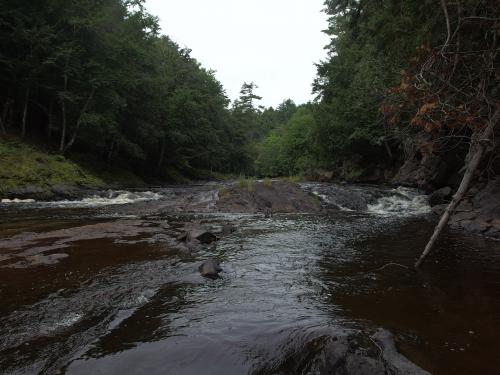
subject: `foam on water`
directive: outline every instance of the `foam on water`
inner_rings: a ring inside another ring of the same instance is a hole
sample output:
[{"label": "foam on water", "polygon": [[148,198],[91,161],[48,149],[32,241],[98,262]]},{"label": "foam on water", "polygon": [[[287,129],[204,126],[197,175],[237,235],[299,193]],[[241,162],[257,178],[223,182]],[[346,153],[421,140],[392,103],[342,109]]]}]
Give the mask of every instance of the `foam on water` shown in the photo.
[{"label": "foam on water", "polygon": [[53,318],[49,319],[49,321],[41,322],[40,327],[40,334],[45,335],[57,330],[69,328],[83,319],[84,315],[80,313],[73,312],[66,315],[62,316],[57,319]]},{"label": "foam on water", "polygon": [[353,212],[354,210],[343,206],[330,199],[328,195],[324,194],[319,193],[321,192],[316,191],[312,191],[313,194],[317,196],[323,201],[329,204],[332,204],[336,206],[339,210],[349,212]]},{"label": "foam on water", "polygon": [[24,199],[26,200],[18,199],[2,199],[0,202],[0,203],[4,204],[8,204],[25,203],[33,203],[36,201],[32,199]]},{"label": "foam on water", "polygon": [[69,201],[51,202],[52,205],[59,206],[84,207],[91,207],[113,205],[121,205],[145,201],[152,201],[162,199],[160,194],[148,191],[144,192],[138,192],[118,191],[116,192],[110,192],[106,197],[98,196],[94,196],[89,198],[85,198],[80,201]]},{"label": "foam on water", "polygon": [[406,216],[421,215],[431,212],[431,208],[427,200],[427,196],[419,194],[416,190],[400,187],[391,191],[395,194],[394,195],[386,196],[379,198],[374,204],[368,205],[368,211],[375,214],[384,215]]},{"label": "foam on water", "polygon": [[79,200],[68,200],[49,202],[37,202],[31,199],[25,200],[13,199],[15,200],[4,199],[0,202],[3,204],[36,204],[37,206],[48,207],[65,207],[69,208],[92,207],[96,207],[114,205],[122,205],[147,201],[155,201],[162,198],[161,194],[149,191],[143,192],[115,191],[108,191],[107,195],[101,196],[97,195]]}]

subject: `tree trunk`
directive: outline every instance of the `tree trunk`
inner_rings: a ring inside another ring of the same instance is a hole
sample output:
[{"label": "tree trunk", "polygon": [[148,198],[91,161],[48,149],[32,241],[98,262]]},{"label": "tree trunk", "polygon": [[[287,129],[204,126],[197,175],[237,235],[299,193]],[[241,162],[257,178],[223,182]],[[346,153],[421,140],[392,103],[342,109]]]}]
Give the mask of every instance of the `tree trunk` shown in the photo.
[{"label": "tree trunk", "polygon": [[8,111],[10,104],[10,99],[8,99],[4,104],[2,113],[0,116],[0,129],[4,135],[5,133],[6,135],[6,122]]},{"label": "tree trunk", "polygon": [[388,138],[387,124],[385,122],[384,125],[384,140],[383,140],[385,148],[386,148],[387,155],[388,155],[390,160],[393,161],[394,159],[393,153],[387,140]]},{"label": "tree trunk", "polygon": [[51,140],[52,133],[53,119],[53,104],[54,100],[52,99],[50,102],[48,116],[47,135],[47,141],[50,142]]},{"label": "tree trunk", "polygon": [[107,161],[110,161],[113,155],[115,149],[116,139],[116,135],[114,135],[111,142],[106,158]]},{"label": "tree trunk", "polygon": [[30,93],[30,88],[29,86],[26,90],[23,112],[22,121],[21,138],[24,139],[26,135],[26,126],[27,118],[28,108]]},{"label": "tree trunk", "polygon": [[76,124],[75,129],[68,143],[63,148],[63,152],[67,151],[71,148],[75,141],[77,137],[78,132],[81,125],[82,120],[83,116],[87,110],[93,97],[95,93],[95,88],[93,88],[82,109],[79,116]]},{"label": "tree trunk", "polygon": [[433,233],[423,252],[418,260],[415,264],[415,268],[419,268],[425,259],[433,249],[441,233],[446,226],[451,216],[467,192],[476,171],[487,148],[487,144],[491,142],[494,134],[494,129],[500,117],[500,109],[497,109],[495,113],[490,120],[488,126],[484,131],[475,133],[472,138],[472,144],[466,160],[468,160],[467,167],[459,187],[452,200],[447,207]]},{"label": "tree trunk", "polygon": [[4,116],[5,110],[4,108],[4,112],[1,116],[0,114],[0,132],[5,135],[6,133],[6,128],[4,124]]},{"label": "tree trunk", "polygon": [[[64,153],[67,128],[67,120],[66,107],[65,96],[67,92],[69,76],[68,77],[69,59],[69,53],[66,58],[63,79],[64,84],[63,89],[63,95],[61,98],[61,108],[62,116],[61,131],[61,135],[59,149],[59,153]],[[75,27],[73,30],[73,37],[75,33]]]},{"label": "tree trunk", "polygon": [[65,143],[67,124],[66,107],[64,98],[62,98],[61,101],[61,112],[62,116],[61,127],[61,135],[59,148],[59,152],[63,154],[65,147]]},{"label": "tree trunk", "polygon": [[164,136],[162,140],[160,156],[158,162],[157,168],[159,171],[162,166],[164,161],[164,160],[166,148],[166,141]]}]

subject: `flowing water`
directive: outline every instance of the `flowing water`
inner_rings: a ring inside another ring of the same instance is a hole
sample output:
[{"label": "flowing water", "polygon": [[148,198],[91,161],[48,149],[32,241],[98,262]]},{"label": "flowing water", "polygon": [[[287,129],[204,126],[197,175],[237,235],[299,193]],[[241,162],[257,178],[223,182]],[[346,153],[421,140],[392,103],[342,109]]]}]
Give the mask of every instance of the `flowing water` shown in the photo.
[{"label": "flowing water", "polygon": [[[260,215],[217,213],[210,209],[214,185],[164,188],[149,192],[111,192],[76,202],[3,202],[0,207],[0,373],[135,374],[291,374],[289,360],[301,353],[320,335],[329,330],[370,330],[381,327],[394,332],[400,352],[431,374],[500,374],[500,242],[449,231],[445,233],[429,263],[418,273],[409,269],[434,229],[424,197],[408,189],[394,190],[351,186],[350,190],[361,198],[351,205],[334,185],[307,184],[302,187],[320,197],[329,210],[321,214],[286,214],[265,218]],[[236,232],[223,238],[214,246],[191,254],[173,249],[163,233],[193,220],[215,226],[229,222],[238,227]],[[221,280],[203,279],[196,270],[201,261],[211,257],[219,259],[224,270]],[[195,201],[205,208],[190,214],[182,213],[180,207]]]}]

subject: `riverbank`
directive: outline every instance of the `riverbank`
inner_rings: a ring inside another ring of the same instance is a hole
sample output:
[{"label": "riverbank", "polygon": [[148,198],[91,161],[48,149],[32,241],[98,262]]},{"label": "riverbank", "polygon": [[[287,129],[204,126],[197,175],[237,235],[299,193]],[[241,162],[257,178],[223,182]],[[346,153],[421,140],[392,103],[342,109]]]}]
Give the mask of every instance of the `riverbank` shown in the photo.
[{"label": "riverbank", "polygon": [[[149,184],[129,170],[95,160],[76,157],[69,158],[14,139],[0,139],[0,200],[27,200],[44,201],[75,200],[95,196],[109,189],[129,189],[146,188]],[[429,193],[429,201],[436,217],[442,213],[453,194],[458,177],[443,169],[436,160],[431,163],[425,160],[418,163],[408,161],[399,171],[376,169],[370,174],[342,174],[338,171],[319,171],[309,178],[319,181],[334,181],[341,179],[351,183],[363,183],[386,184],[396,186],[407,186],[421,189]],[[451,218],[450,226],[456,229],[500,239],[500,178],[488,180],[482,179],[477,182]],[[292,199],[282,199],[279,203],[273,193],[276,188],[266,188],[266,179],[263,183],[255,183],[250,180],[245,180],[238,183],[248,185],[248,189],[223,189],[220,202],[235,207],[251,203],[255,205],[243,211],[263,211],[271,198],[275,205],[292,204],[296,189],[287,189],[286,183],[279,188],[291,195]],[[172,183],[187,183],[189,179],[177,173],[172,172]],[[213,179],[214,174],[197,172],[198,175],[191,178]],[[345,192],[337,190],[337,200],[345,199]],[[346,206],[358,207],[352,202],[341,202]],[[254,201],[257,194],[259,202]]]},{"label": "riverbank", "polygon": [[93,162],[92,159],[82,160],[73,160],[56,153],[52,153],[42,148],[12,139],[0,139],[0,199],[20,199],[47,200],[76,199],[93,191],[114,187],[137,187],[144,186],[145,182],[139,177],[127,170],[109,166],[104,163]]}]

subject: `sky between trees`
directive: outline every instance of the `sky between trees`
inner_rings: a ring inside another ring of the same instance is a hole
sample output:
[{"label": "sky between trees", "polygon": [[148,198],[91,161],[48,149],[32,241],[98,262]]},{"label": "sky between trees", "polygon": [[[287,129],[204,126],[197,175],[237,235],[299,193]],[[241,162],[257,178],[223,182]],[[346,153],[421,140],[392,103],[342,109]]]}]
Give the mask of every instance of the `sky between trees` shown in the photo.
[{"label": "sky between trees", "polygon": [[304,103],[312,99],[311,85],[316,75],[316,68],[314,64],[327,57],[324,48],[330,40],[322,31],[327,28],[327,15],[322,11],[324,0],[256,0],[252,1],[236,0],[218,0],[214,1],[198,0],[147,0],[146,5],[148,11],[160,18],[160,24],[164,32],[181,46],[187,46],[193,50],[192,56],[201,61],[206,68],[216,70],[216,76],[223,84],[230,99],[234,100],[238,97],[242,83],[253,81],[259,86],[257,93],[263,98],[260,104],[267,106],[276,106],[282,102],[284,98],[290,98],[297,103]]}]

